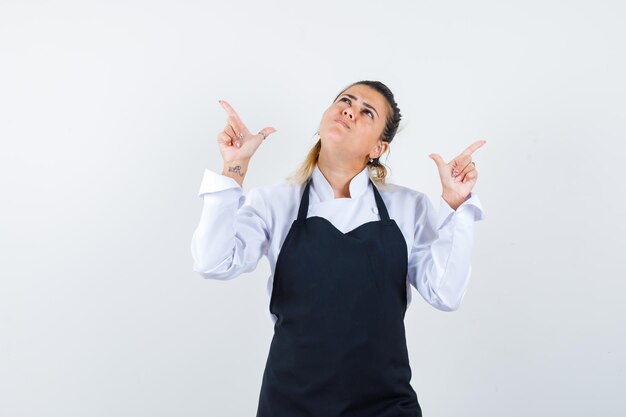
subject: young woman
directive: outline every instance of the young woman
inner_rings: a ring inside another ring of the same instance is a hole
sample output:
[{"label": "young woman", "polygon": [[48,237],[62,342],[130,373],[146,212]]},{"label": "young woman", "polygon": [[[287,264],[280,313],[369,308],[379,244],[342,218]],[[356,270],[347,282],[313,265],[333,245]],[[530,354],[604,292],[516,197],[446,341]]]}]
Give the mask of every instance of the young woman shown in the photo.
[{"label": "young woman", "polygon": [[191,242],[194,270],[206,278],[229,279],[254,269],[263,254],[268,258],[272,273],[268,279],[269,313],[275,327],[260,391],[257,417],[343,416],[374,417],[421,417],[421,408],[410,384],[411,374],[405,337],[404,316],[411,299],[411,285],[435,308],[446,311],[458,310],[470,278],[474,222],[484,217],[478,197],[471,192],[478,175],[471,154],[486,142],[476,141],[448,164],[437,154],[429,155],[437,165],[443,189],[437,214],[426,194],[385,182],[386,170],[378,159],[387,151],[400,123],[401,113],[389,88],[377,81],[358,81],[342,91],[323,114],[318,133],[320,138],[291,182],[251,189],[244,197],[242,187],[251,156],[274,129],[266,128],[255,135],[250,133],[233,108],[224,101],[220,102],[228,114],[228,123],[217,139],[224,163],[221,175],[206,169],[199,193],[204,202],[202,215]]}]

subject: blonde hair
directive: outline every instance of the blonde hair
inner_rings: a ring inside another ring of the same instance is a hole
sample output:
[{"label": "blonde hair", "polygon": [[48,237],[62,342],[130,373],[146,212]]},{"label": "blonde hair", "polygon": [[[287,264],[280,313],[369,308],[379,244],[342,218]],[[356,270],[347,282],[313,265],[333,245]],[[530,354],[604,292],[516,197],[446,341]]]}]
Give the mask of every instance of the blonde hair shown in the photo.
[{"label": "blonde hair", "polygon": [[[320,138],[312,148],[311,148],[303,162],[295,172],[286,179],[299,184],[304,184],[311,176],[317,164],[322,145]],[[376,158],[371,162],[367,162],[369,177],[378,184],[384,184],[387,173],[386,167]]]}]

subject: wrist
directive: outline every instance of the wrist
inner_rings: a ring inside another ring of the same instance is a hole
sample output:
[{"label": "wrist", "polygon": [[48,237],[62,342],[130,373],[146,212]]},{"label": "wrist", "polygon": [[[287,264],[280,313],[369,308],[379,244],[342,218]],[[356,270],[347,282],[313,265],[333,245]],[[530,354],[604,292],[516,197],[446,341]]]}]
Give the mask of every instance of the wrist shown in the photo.
[{"label": "wrist", "polygon": [[224,161],[224,167],[223,165],[222,175],[232,178],[236,181],[242,186],[243,184],[243,180],[248,170],[249,160],[234,160],[230,161]]},{"label": "wrist", "polygon": [[467,196],[463,197],[455,193],[448,193],[444,192],[443,194],[442,192],[442,197],[451,208],[456,211],[456,210],[463,202],[467,200]]}]

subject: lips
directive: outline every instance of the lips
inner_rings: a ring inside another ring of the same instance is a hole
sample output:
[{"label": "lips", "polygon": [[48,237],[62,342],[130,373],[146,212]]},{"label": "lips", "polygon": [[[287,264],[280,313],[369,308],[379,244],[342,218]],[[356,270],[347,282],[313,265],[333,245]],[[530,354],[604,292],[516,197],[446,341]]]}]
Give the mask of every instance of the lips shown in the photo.
[{"label": "lips", "polygon": [[335,121],[343,126],[348,129],[350,129],[350,127],[343,121],[338,119],[336,120]]}]

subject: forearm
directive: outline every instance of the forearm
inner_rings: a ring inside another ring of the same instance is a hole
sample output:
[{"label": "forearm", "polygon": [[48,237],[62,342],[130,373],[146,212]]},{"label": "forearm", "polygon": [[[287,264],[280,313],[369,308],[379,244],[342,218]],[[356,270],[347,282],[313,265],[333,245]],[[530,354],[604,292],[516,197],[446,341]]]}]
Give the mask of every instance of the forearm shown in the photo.
[{"label": "forearm", "polygon": [[439,230],[439,237],[431,246],[433,262],[430,268],[425,268],[428,274],[424,279],[429,282],[431,289],[443,308],[448,311],[453,311],[459,308],[470,279],[471,265],[471,254],[473,246],[474,232],[474,222],[472,213],[467,210],[455,213],[455,218],[446,226]]},{"label": "forearm", "polygon": [[244,200],[241,188],[233,183],[233,180],[206,169],[199,193],[203,200],[203,207],[200,221],[192,237],[191,250],[194,263],[194,270],[206,278],[221,279],[229,279],[254,268],[265,251],[269,240],[269,233],[266,221],[268,216],[264,200],[257,189],[250,190]]},{"label": "forearm", "polygon": [[191,251],[194,263],[194,270],[207,278],[226,279],[232,277],[225,274],[233,270],[233,256],[235,244],[235,230],[234,225],[240,193],[235,188],[214,193],[208,193],[203,196],[204,201],[200,221],[193,234],[191,245]]},{"label": "forearm", "polygon": [[428,200],[424,202],[428,209],[428,214],[417,221],[418,226],[409,260],[409,277],[412,283],[426,300],[435,307],[444,311],[453,311],[459,308],[469,282],[471,273],[471,266],[470,261],[474,235],[474,222],[485,218],[478,195],[470,194],[469,198],[455,210],[442,198],[437,216],[434,215],[434,209]]}]

